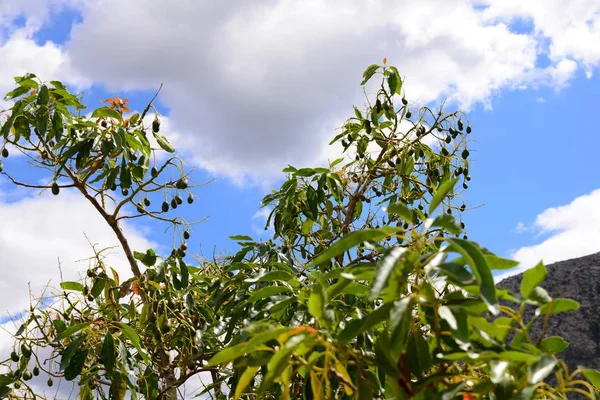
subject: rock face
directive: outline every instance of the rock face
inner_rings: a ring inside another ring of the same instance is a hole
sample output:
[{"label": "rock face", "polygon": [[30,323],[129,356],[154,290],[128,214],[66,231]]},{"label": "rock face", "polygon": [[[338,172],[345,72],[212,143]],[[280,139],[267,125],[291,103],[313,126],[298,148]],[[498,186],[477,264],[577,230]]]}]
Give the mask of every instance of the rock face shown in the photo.
[{"label": "rock face", "polygon": [[[546,336],[559,335],[571,344],[564,352],[559,355],[567,364],[571,371],[579,365],[600,370],[600,252],[588,256],[559,262],[546,266],[548,271],[547,278],[541,285],[553,298],[561,297],[574,299],[579,302],[581,306],[579,310],[565,313],[555,314],[550,317]],[[510,290],[519,293],[522,274],[501,280],[499,286]],[[525,313],[527,321],[533,314],[534,308],[530,307]],[[536,321],[534,328],[538,333],[541,328],[542,321]]]}]

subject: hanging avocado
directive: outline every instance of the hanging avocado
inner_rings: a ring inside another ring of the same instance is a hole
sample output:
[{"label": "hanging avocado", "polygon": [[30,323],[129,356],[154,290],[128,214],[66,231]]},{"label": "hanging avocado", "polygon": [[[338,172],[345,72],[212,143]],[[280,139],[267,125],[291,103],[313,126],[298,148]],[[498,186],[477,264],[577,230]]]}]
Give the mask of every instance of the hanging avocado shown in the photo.
[{"label": "hanging avocado", "polygon": [[187,197],[187,202],[188,204],[192,204],[194,201],[194,197],[190,194],[188,198]]},{"label": "hanging avocado", "polygon": [[155,118],[152,124],[152,128],[153,132],[158,133],[160,129],[160,120],[157,118]]},{"label": "hanging avocado", "polygon": [[9,152],[8,149],[4,148],[2,150],[2,155],[5,159],[6,158],[9,156]]},{"label": "hanging avocado", "polygon": [[161,206],[162,212],[166,212],[169,211],[169,206],[168,202],[164,201]]},{"label": "hanging avocado", "polygon": [[183,236],[185,240],[186,238],[186,240],[190,238],[190,234],[189,231],[185,230],[187,231],[184,231]]},{"label": "hanging avocado", "polygon": [[57,183],[55,182],[54,182],[51,187],[51,191],[53,195],[58,195],[60,191],[60,189]]}]

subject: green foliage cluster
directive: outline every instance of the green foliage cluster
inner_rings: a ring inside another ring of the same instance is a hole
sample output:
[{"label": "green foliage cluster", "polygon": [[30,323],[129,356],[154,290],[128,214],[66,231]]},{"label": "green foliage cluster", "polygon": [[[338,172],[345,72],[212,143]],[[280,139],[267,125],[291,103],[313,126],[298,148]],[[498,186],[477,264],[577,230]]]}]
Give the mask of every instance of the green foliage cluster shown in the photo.
[{"label": "green foliage cluster", "polygon": [[[557,355],[569,345],[562,338],[531,331],[533,322],[579,308],[573,300],[551,297],[541,286],[547,272],[542,264],[526,272],[519,294],[495,287],[492,271],[513,268],[516,264],[467,239],[461,214],[466,208],[461,192],[468,189],[471,127],[464,113],[414,107],[404,98],[403,82],[396,67],[369,65],[363,76],[363,86],[381,78],[363,109],[356,107],[333,141],[343,148],[342,157],[319,169],[286,167],[287,181],[263,199],[262,206],[272,208],[267,225],[274,227],[273,239],[260,243],[247,236],[234,236],[241,250],[223,260],[191,260],[186,254],[190,225],[180,218],[164,215],[184,202],[179,194],[185,192],[193,199],[182,161],[174,157],[159,165],[153,161],[155,151],[175,151],[160,131],[158,115],[151,126],[157,148],[153,148],[142,123],[148,110],[125,119],[126,103],[117,97],[85,118],[76,114],[84,106],[59,82],[42,83],[31,74],[16,78],[17,87],[6,98],[17,99],[1,129],[2,139],[54,174],[52,182],[45,186],[57,195],[63,187],[73,187],[88,199],[113,229],[129,261],[133,277],[123,281],[98,250],[83,282],[61,282],[61,290],[51,303],[32,307],[15,335],[14,353],[3,363],[11,372],[0,375],[0,397],[40,396],[29,380],[43,372],[51,387],[55,378],[78,382],[80,399],[115,398],[176,399],[180,388],[198,373],[210,373],[211,381],[198,394],[222,398],[269,399],[511,399],[564,398],[570,393],[593,399],[598,395],[600,373],[582,367],[570,372]],[[118,222],[141,216],[162,220],[174,227],[180,244],[167,256],[131,250]],[[538,308],[533,319],[523,320],[526,304]],[[155,210],[149,197],[162,193],[165,201]],[[161,181],[174,168],[179,178]],[[17,184],[29,186],[2,172]],[[119,187],[122,197],[110,194]]]}]

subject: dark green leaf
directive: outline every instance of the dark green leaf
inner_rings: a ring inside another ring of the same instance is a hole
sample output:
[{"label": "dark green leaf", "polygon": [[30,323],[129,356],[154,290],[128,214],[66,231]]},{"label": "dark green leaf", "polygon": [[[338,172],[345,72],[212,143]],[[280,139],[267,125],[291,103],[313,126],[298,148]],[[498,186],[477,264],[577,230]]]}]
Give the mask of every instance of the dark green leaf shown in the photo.
[{"label": "dark green leaf", "polygon": [[450,233],[456,235],[460,234],[462,230],[460,226],[456,221],[456,220],[452,215],[446,214],[441,214],[436,216],[431,225],[433,227],[440,227],[446,229]]},{"label": "dark green leaf", "polygon": [[69,365],[65,368],[64,373],[64,378],[68,381],[75,379],[81,372],[85,364],[86,359],[89,351],[87,348],[79,348],[70,359]]},{"label": "dark green leaf", "polygon": [[488,306],[488,308],[495,316],[498,312],[498,305],[496,295],[495,285],[492,273],[482,252],[472,243],[468,241],[460,239],[446,239],[450,244],[449,249],[452,249],[460,253],[471,267],[476,274],[480,285],[481,295]]},{"label": "dark green leaf", "polygon": [[49,101],[49,93],[48,89],[46,85],[42,85],[39,89],[38,95],[37,98],[37,104],[40,105],[47,105]]},{"label": "dark green leaf", "polygon": [[338,338],[341,342],[347,342],[363,332],[388,319],[390,315],[390,311],[394,303],[385,303],[376,310],[367,316],[367,317],[347,322],[343,330],[339,333]]},{"label": "dark green leaf", "polygon": [[101,356],[102,360],[107,372],[110,374],[112,373],[115,363],[115,348],[113,335],[106,331],[103,341],[101,351]]},{"label": "dark green leaf", "polygon": [[390,71],[388,78],[388,82],[390,93],[390,95],[394,95],[396,93],[398,88],[399,78],[394,71]]},{"label": "dark green leaf", "polygon": [[457,182],[458,178],[454,178],[445,181],[439,186],[432,199],[430,203],[429,210],[430,215],[437,207],[447,195],[453,189],[456,182]]},{"label": "dark green leaf", "polygon": [[400,229],[392,227],[381,227],[383,228],[366,230],[355,231],[348,234],[310,262],[307,268],[318,265],[340,255],[354,247],[366,241],[377,241],[400,231]]},{"label": "dark green leaf", "polygon": [[140,338],[136,332],[133,328],[126,324],[121,322],[119,324],[121,328],[122,333],[129,339],[136,349],[141,357],[147,362],[150,360],[147,355],[142,349],[140,343]]},{"label": "dark green leaf", "polygon": [[458,284],[465,285],[472,284],[476,279],[464,266],[459,264],[453,263],[443,263],[436,267],[439,271],[450,278],[454,282]]},{"label": "dark green leaf", "polygon": [[3,100],[10,100],[25,94],[29,92],[30,88],[25,86],[20,86],[6,94],[6,95]]},{"label": "dark green leaf", "polygon": [[81,335],[76,338],[68,345],[64,351],[60,361],[60,369],[61,371],[65,370],[70,363],[71,359],[79,348],[81,347],[86,337],[85,335]]},{"label": "dark green leaf", "polygon": [[322,320],[324,313],[325,313],[326,295],[325,291],[320,283],[316,282],[313,286],[308,300],[308,309],[310,314],[318,320]]},{"label": "dark green leaf", "polygon": [[404,219],[405,221],[409,221],[412,222],[413,220],[413,213],[404,203],[400,202],[396,202],[389,205],[387,210],[388,214],[394,214],[398,215]]},{"label": "dark green leaf", "polygon": [[253,303],[262,299],[286,292],[290,290],[287,286],[268,286],[257,291],[253,293],[248,300],[245,301],[248,303]]},{"label": "dark green leaf", "polygon": [[86,327],[90,325],[91,324],[87,322],[85,323],[81,323],[73,325],[64,330],[62,333],[57,336],[56,340],[61,340],[68,337]]},{"label": "dark green leaf", "polygon": [[388,280],[395,268],[399,260],[406,251],[408,249],[401,247],[389,248],[381,259],[377,263],[377,271],[374,283],[373,284],[370,295],[371,300],[376,299],[387,284]]}]

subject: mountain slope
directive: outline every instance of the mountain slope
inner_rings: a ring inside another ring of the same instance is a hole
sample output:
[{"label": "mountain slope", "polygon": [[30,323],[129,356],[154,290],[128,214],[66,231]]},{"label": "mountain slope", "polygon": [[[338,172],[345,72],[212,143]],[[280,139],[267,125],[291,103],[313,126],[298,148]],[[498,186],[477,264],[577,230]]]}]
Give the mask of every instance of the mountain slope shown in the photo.
[{"label": "mountain slope", "polygon": [[[590,368],[600,369],[600,252],[589,256],[558,262],[547,266],[548,274],[546,279],[541,285],[553,298],[560,297],[573,299],[579,302],[581,306],[580,310],[551,316],[549,322],[546,336],[560,335],[571,344],[560,356],[567,364],[571,370],[580,365]],[[518,293],[523,274],[503,279],[498,285]],[[529,307],[525,313],[527,321],[533,314],[534,307]],[[541,329],[542,321],[537,321],[534,325],[537,333]]]}]

